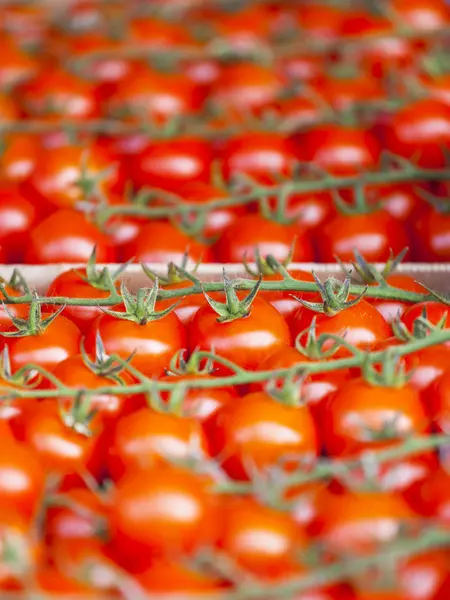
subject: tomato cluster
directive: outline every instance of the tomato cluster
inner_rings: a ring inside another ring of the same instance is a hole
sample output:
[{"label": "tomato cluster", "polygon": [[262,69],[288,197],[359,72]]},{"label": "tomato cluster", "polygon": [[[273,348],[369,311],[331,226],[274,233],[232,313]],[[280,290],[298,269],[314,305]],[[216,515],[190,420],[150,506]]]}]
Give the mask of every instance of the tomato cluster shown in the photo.
[{"label": "tomato cluster", "polygon": [[446,261],[450,258],[447,155],[450,147],[450,80],[444,69],[450,13],[444,0],[385,0],[377,8],[352,1],[338,8],[326,2],[247,2],[224,6],[214,0],[157,2],[151,14],[138,1],[116,2],[106,8],[91,0],[76,0],[56,9],[51,2],[32,7],[5,2],[1,8],[0,116],[3,134],[0,167],[0,261],[11,263],[86,262],[95,244],[100,262],[167,262],[180,259],[188,249],[192,261],[237,262],[254,258],[255,246],[283,261],[291,251],[293,260],[331,262],[336,255],[347,261],[355,247],[372,261],[386,261],[390,252],[409,247],[408,261]]},{"label": "tomato cluster", "polygon": [[[5,302],[0,321],[2,355],[0,425],[2,440],[0,451],[0,590],[32,590],[53,597],[133,598],[138,597],[199,596],[281,598],[333,600],[406,599],[439,600],[450,594],[449,475],[445,452],[450,412],[448,306],[407,275],[379,273],[359,256],[358,269],[375,280],[367,287],[332,278],[322,281],[310,273],[294,270],[289,274],[271,255],[263,261],[267,273],[257,279],[206,282],[171,264],[168,278],[133,291],[121,282],[123,271],[98,270],[92,259],[85,269],[71,269],[58,275],[39,296],[18,276],[3,288]],[[366,581],[369,566],[374,577]]]}]

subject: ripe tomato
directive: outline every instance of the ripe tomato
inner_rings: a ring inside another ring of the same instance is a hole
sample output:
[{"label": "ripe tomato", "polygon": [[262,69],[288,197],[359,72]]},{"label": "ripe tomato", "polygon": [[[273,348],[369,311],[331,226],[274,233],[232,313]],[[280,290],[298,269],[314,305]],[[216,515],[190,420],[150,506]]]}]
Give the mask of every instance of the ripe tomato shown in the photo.
[{"label": "ripe tomato", "polygon": [[444,346],[440,345],[428,347],[405,356],[405,362],[406,368],[411,374],[410,383],[421,393],[425,402],[428,395],[427,388],[444,372],[448,369],[450,357],[450,346],[446,345]]},{"label": "ripe tomato", "polygon": [[201,103],[196,85],[185,75],[181,73],[164,73],[142,67],[132,69],[128,76],[119,81],[108,103],[109,112],[118,115],[127,115],[148,118],[150,122],[163,123],[175,118],[195,114],[201,107]]},{"label": "ripe tomato", "polygon": [[450,13],[447,3],[442,0],[434,0],[430,1],[424,0],[392,0],[392,8],[395,14],[410,27],[420,30],[433,30],[442,28],[448,26],[450,19]]},{"label": "ripe tomato", "polygon": [[[0,450],[0,502],[2,506],[14,507],[19,514],[31,520],[36,516],[42,502],[45,491],[45,473],[41,462],[31,448],[10,439],[6,436],[2,436],[2,444]],[[20,480],[20,486],[16,483]]]},{"label": "ripe tomato", "polygon": [[[218,409],[237,398],[238,394],[234,387],[220,388],[197,388],[193,387],[186,390],[182,403],[182,413],[187,416],[195,419],[202,423],[208,420],[211,415],[215,413]],[[185,373],[181,374],[170,374],[159,379],[160,382],[175,383],[180,383],[192,379],[196,380],[200,377],[203,380],[208,379],[213,380],[215,376],[202,373]],[[163,401],[168,402],[170,397],[170,392],[161,391],[161,397]]]},{"label": "ripe tomato", "polygon": [[438,523],[447,527],[450,523],[450,476],[443,466],[436,469],[424,480],[417,482],[404,492],[404,496],[414,511],[425,517],[432,518]]},{"label": "ripe tomato", "polygon": [[192,34],[179,22],[160,18],[153,16],[149,16],[144,14],[133,18],[130,22],[130,38],[140,46],[145,45],[146,48],[172,49],[181,46],[186,46],[193,43]]},{"label": "ripe tomato", "polygon": [[179,460],[185,460],[193,457],[204,458],[208,456],[206,439],[198,420],[194,418],[182,417],[173,414],[155,411],[146,407],[138,411],[122,417],[117,423],[113,442],[109,450],[109,471],[114,481],[118,481],[128,472],[139,469],[147,469],[162,461]]},{"label": "ripe tomato", "polygon": [[27,200],[22,195],[16,186],[5,185],[0,188],[0,242],[6,254],[6,261],[10,263],[18,263],[22,262],[27,239],[27,235],[36,222],[36,212],[34,206]]},{"label": "ripe tomato", "polygon": [[[318,314],[305,307],[301,307],[292,321],[291,328],[293,339],[309,327],[314,316],[316,316],[316,334],[318,338],[323,334],[334,334],[342,337],[345,333],[345,342],[358,347],[367,347],[377,341],[381,341],[390,337],[390,327],[378,310],[366,301],[362,299],[357,305],[346,308],[330,318],[324,314]],[[341,348],[332,356],[336,358],[348,355],[348,350]],[[324,351],[331,346],[331,342],[323,345]]]},{"label": "ripe tomato", "polygon": [[343,262],[351,262],[354,256],[353,252],[356,248],[365,258],[369,262],[384,262],[388,260],[391,251],[397,254],[409,245],[409,240],[406,232],[399,223],[384,211],[378,211],[373,213],[349,215],[339,214],[322,228],[318,250],[321,261],[326,262],[334,262],[336,254]]},{"label": "ripe tomato", "polygon": [[348,110],[361,103],[379,101],[385,99],[386,95],[382,85],[379,81],[366,72],[356,77],[325,77],[320,80],[313,86],[316,92],[328,105],[337,110]]},{"label": "ripe tomato", "polygon": [[219,157],[223,165],[223,173],[226,180],[232,179],[241,173],[246,175],[261,183],[272,184],[274,179],[274,175],[282,175],[287,176],[291,174],[295,158],[293,151],[285,135],[277,132],[271,132],[263,133],[251,132],[232,136],[224,143],[219,153]]},{"label": "ripe tomato", "polygon": [[124,540],[124,545],[132,547],[134,543],[141,544],[147,548],[147,552],[156,552],[168,556],[184,552],[192,552],[215,541],[220,523],[219,502],[209,489],[210,481],[202,476],[170,465],[160,465],[149,470],[130,473],[118,483],[112,495],[111,504],[111,520],[114,534]]},{"label": "ripe tomato", "polygon": [[426,390],[425,395],[428,411],[434,426],[438,431],[446,433],[450,430],[450,390],[449,386],[450,376],[450,371],[446,370],[442,374],[435,378]]},{"label": "ripe tomato", "polygon": [[[249,314],[245,317],[226,322],[219,322],[217,312],[206,302],[195,314],[188,327],[188,339],[190,351],[197,349],[209,351],[213,349],[220,356],[234,362],[241,367],[247,369],[256,369],[267,354],[290,342],[290,335],[288,327],[284,319],[276,309],[262,299],[256,298],[252,304]],[[228,373],[231,371],[217,363],[217,373]]]},{"label": "ripe tomato", "polygon": [[[5,297],[2,291],[0,291],[0,331],[7,331],[12,325],[12,321],[11,316],[17,318],[26,319],[29,311],[29,306],[26,304],[8,304],[6,309],[2,303]],[[15,297],[22,295],[22,292],[6,282],[0,277],[0,282],[4,287],[5,292],[10,296]]]},{"label": "ripe tomato", "polygon": [[0,67],[0,87],[3,89],[10,89],[19,84],[22,84],[32,78],[36,72],[37,66],[32,57],[21,49],[20,45],[15,42],[3,33],[2,54],[2,63]]},{"label": "ripe tomato", "polygon": [[389,150],[394,153],[412,160],[416,164],[425,168],[442,168],[445,164],[445,151],[450,148],[450,107],[435,99],[424,99],[412,102],[395,113],[386,132],[386,143]]},{"label": "ripe tomato", "polygon": [[313,461],[318,454],[318,441],[314,422],[307,406],[287,406],[276,401],[266,392],[254,392],[227,404],[216,412],[205,426],[212,454],[217,457],[228,474],[235,479],[249,480],[252,468],[262,471],[281,465],[283,460],[289,457],[291,462],[284,466],[293,467],[302,464],[304,460]]},{"label": "ripe tomato", "polygon": [[448,262],[450,259],[450,245],[448,241],[450,232],[450,214],[438,210],[433,207],[429,207],[428,209],[424,210],[420,218],[414,224],[414,234],[413,239],[415,243],[414,253],[417,260],[425,262]]},{"label": "ripe tomato", "polygon": [[95,354],[96,338],[100,333],[106,353],[110,355],[116,354],[125,359],[129,358],[131,354],[135,352],[131,362],[142,374],[152,377],[163,375],[164,369],[169,367],[170,360],[175,353],[186,346],[186,336],[184,328],[177,316],[173,312],[163,317],[149,321],[143,324],[118,318],[107,314],[100,316],[93,324],[86,338],[86,352]]},{"label": "ripe tomato", "polygon": [[[291,574],[293,568],[295,564],[295,553],[300,551],[306,544],[305,535],[291,516],[287,514],[262,505],[252,498],[233,497],[228,499],[221,515],[222,531],[217,544],[220,549],[235,562],[237,566],[254,575],[265,580],[270,580]],[[278,542],[270,545],[262,545],[257,541],[263,536]]]},{"label": "ripe tomato", "polygon": [[[29,364],[37,364],[52,372],[58,363],[79,352],[81,337],[80,332],[74,323],[60,313],[51,323],[42,329],[38,328],[30,334],[17,337],[3,338],[3,345],[8,344],[13,372]],[[17,332],[16,326],[11,326],[5,332]],[[52,315],[49,313],[42,313],[43,321]]]},{"label": "ripe tomato", "polygon": [[296,193],[291,196],[288,201],[285,213],[287,217],[295,218],[297,224],[307,230],[312,230],[314,234],[320,230],[324,225],[335,217],[337,211],[330,193],[326,192],[317,192],[315,193]]},{"label": "ripe tomato", "polygon": [[244,118],[250,113],[258,113],[272,104],[283,93],[284,82],[282,77],[272,68],[248,62],[240,62],[223,68],[217,80],[212,86],[210,96],[211,101],[217,105],[224,113],[240,116]]},{"label": "ripe tomato", "polygon": [[372,197],[374,202],[379,202],[384,210],[399,222],[404,223],[407,227],[408,233],[411,227],[415,224],[416,220],[420,218],[426,208],[426,204],[419,194],[416,188],[410,184],[389,184],[391,185],[373,186],[368,186],[366,190],[366,195],[374,194]]},{"label": "ripe tomato", "polygon": [[63,263],[83,263],[88,261],[95,247],[97,252],[98,263],[115,261],[115,254],[114,249],[110,247],[108,237],[102,233],[80,213],[70,209],[59,209],[38,224],[31,232],[29,246],[25,255],[25,262],[32,264]]},{"label": "ripe tomato", "polygon": [[97,189],[106,195],[117,184],[118,170],[117,165],[111,162],[102,151],[93,147],[88,149],[74,146],[68,146],[60,148],[48,149],[38,160],[34,171],[28,183],[28,191],[32,199],[38,204],[42,202],[47,203],[50,209],[59,208],[74,208],[79,201],[85,200],[94,195]]},{"label": "ripe tomato", "polygon": [[306,31],[308,35],[325,40],[333,40],[337,38],[341,30],[341,26],[345,13],[338,7],[324,3],[319,2],[312,4],[306,3],[299,6],[297,10],[298,18],[298,22],[301,29]]},{"label": "ripe tomato", "polygon": [[292,257],[293,262],[307,262],[313,260],[313,251],[308,234],[298,225],[288,225],[269,220],[258,214],[248,214],[236,221],[225,230],[213,248],[217,262],[229,263],[255,260],[255,252],[259,251],[262,256],[272,255],[281,262],[285,261],[290,255],[294,241],[296,241]]},{"label": "ripe tomato", "polygon": [[16,106],[12,100],[7,96],[3,94],[0,94],[0,123],[4,124],[5,123],[16,120],[18,117],[18,111]]},{"label": "ripe tomato", "polygon": [[34,117],[53,115],[83,120],[98,117],[99,109],[93,91],[93,85],[62,69],[45,69],[33,79],[22,86],[20,92],[19,101],[23,111],[27,116]]},{"label": "ripe tomato", "polygon": [[367,130],[339,125],[330,125],[322,128],[316,127],[306,134],[299,135],[297,140],[294,136],[294,141],[297,147],[297,156],[302,161],[308,161],[333,175],[340,176],[354,176],[365,170],[374,169],[377,165],[380,153],[380,147],[376,138]]},{"label": "ripe tomato", "polygon": [[433,325],[437,325],[442,320],[444,320],[444,327],[447,327],[447,316],[449,308],[446,304],[436,301],[425,301],[423,302],[415,303],[406,310],[403,314],[401,320],[409,332],[413,332],[416,320],[424,316]]},{"label": "ripe tomato", "polygon": [[322,425],[324,429],[324,442],[328,454],[332,456],[351,455],[358,454],[364,450],[383,447],[414,433],[420,434],[430,432],[430,423],[417,391],[408,384],[398,387],[372,385],[360,377],[342,384],[329,401]]},{"label": "ripe tomato", "polygon": [[78,432],[64,423],[60,415],[57,402],[53,399],[36,403],[35,409],[27,411],[24,424],[24,441],[27,446],[32,449],[47,472],[62,475],[68,473],[77,473],[86,468],[92,455],[94,447],[94,439]]},{"label": "ripe tomato", "polygon": [[206,139],[180,136],[172,140],[166,140],[154,141],[138,155],[131,168],[133,181],[139,186],[143,187],[158,188],[179,192],[181,186],[198,181],[209,182],[213,155],[211,144]]},{"label": "ripe tomato", "polygon": [[[360,554],[375,549],[378,544],[388,542],[396,537],[404,526],[410,526],[414,523],[415,515],[404,500],[398,495],[389,492],[371,491],[354,492],[348,491],[341,494],[335,495],[331,504],[327,504],[321,507],[319,522],[320,527],[319,536],[331,551],[339,553],[348,552]],[[324,501],[330,502],[330,498],[325,496]]]},{"label": "ripe tomato", "polygon": [[163,595],[168,594],[187,598],[191,597],[208,599],[222,589],[227,587],[226,583],[213,574],[202,571],[191,566],[186,566],[182,561],[176,560],[169,560],[167,558],[161,559],[153,560],[150,566],[143,572],[139,572],[137,576],[137,580],[146,591],[153,595]]},{"label": "ripe tomato", "polygon": [[126,258],[134,258],[135,261],[147,263],[167,263],[172,262],[176,264],[181,264],[187,251],[190,262],[195,263],[201,261],[210,262],[211,252],[207,246],[196,241],[175,225],[169,222],[159,221],[151,221],[147,225],[143,226],[135,239],[129,246],[129,256]]},{"label": "ripe tomato", "polygon": [[[389,323],[399,316],[403,314],[410,305],[410,303],[392,300],[381,300],[371,299],[371,304],[376,307],[385,319]],[[399,289],[419,293],[426,293],[426,289],[411,276],[401,273],[394,273],[386,278],[387,283]]]},{"label": "ripe tomato", "polygon": [[[113,376],[108,374],[107,365],[103,373],[101,364],[97,366],[100,371],[96,372],[96,365],[91,368],[81,354],[77,354],[68,357],[56,366],[53,373],[65,386],[77,389],[88,389],[93,390],[104,387],[114,387],[118,385],[131,385],[135,382],[129,373],[121,371]],[[89,410],[96,410],[95,422],[101,421],[102,425],[114,425],[119,417],[135,412],[147,404],[145,398],[142,394],[124,394],[118,395],[101,393],[97,394],[93,393],[89,397]],[[65,410],[70,411],[74,409],[74,398],[61,399],[61,405]],[[53,387],[50,383],[48,387]]]},{"label": "ripe tomato", "polygon": [[27,180],[32,173],[36,163],[38,150],[39,147],[34,136],[15,134],[11,136],[5,136],[5,148],[0,159],[0,169],[1,177],[9,182],[19,184]]}]

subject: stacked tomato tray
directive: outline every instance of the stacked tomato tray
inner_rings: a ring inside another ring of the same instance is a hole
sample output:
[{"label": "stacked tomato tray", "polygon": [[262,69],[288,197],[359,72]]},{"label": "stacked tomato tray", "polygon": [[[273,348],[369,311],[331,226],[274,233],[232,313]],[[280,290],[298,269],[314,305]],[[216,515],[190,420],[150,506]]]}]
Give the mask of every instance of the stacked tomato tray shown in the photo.
[{"label": "stacked tomato tray", "polygon": [[0,598],[107,600],[213,599],[222,600],[448,600],[450,596],[450,200],[450,7],[442,0],[340,0],[3,0],[0,4],[0,299]]}]

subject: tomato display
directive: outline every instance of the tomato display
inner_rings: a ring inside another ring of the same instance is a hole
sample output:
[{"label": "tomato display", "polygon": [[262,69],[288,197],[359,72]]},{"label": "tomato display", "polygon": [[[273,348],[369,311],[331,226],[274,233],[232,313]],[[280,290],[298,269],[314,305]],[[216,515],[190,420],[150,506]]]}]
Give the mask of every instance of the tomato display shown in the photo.
[{"label": "tomato display", "polygon": [[448,280],[450,249],[450,4],[445,0],[322,1],[135,0],[48,2],[2,0],[0,10],[0,441],[0,598],[136,600],[447,600],[450,596],[450,338]]}]

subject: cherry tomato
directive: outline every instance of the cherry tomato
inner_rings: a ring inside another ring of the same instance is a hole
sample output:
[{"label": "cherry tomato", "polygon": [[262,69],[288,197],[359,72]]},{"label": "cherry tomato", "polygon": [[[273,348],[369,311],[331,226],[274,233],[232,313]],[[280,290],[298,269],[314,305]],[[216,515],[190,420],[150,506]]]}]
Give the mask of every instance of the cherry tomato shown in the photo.
[{"label": "cherry tomato", "polygon": [[[241,497],[229,498],[221,516],[222,524],[222,533],[218,541],[218,547],[235,561],[237,565],[246,571],[263,579],[273,579],[290,574],[295,564],[294,557],[306,544],[306,539],[304,534],[292,518],[287,514],[262,505],[253,499]],[[278,542],[268,545],[262,545],[257,541],[263,536]]]},{"label": "cherry tomato", "polygon": [[384,262],[388,260],[391,251],[397,254],[409,245],[409,240],[406,232],[397,221],[383,211],[367,214],[359,214],[348,216],[343,214],[339,214],[324,226],[321,232],[320,243],[317,249],[322,262],[334,262],[336,254],[343,262],[352,262],[354,249],[358,250],[368,262]]},{"label": "cherry tomato", "polygon": [[450,215],[443,211],[436,210],[435,208],[429,207],[414,224],[414,233],[413,240],[415,243],[415,255],[417,259],[423,262],[448,262],[450,258],[450,244],[448,240],[450,232]]},{"label": "cherry tomato", "polygon": [[16,187],[7,185],[0,188],[0,242],[6,252],[7,262],[12,263],[18,263],[22,262],[24,251],[26,245],[27,235],[36,222],[36,212],[34,206],[24,198]]},{"label": "cherry tomato", "polygon": [[[340,336],[345,336],[345,341],[358,347],[367,347],[377,341],[381,341],[390,337],[390,327],[378,310],[366,301],[362,299],[358,304],[344,309],[331,318],[323,314],[318,314],[305,307],[301,307],[292,321],[291,330],[294,339],[308,328],[314,316],[316,316],[316,334],[318,338],[323,334],[334,334]],[[341,357],[348,354],[348,350],[339,347],[333,358]],[[323,351],[331,346],[331,342],[323,344]]]},{"label": "cherry tomato", "polygon": [[95,321],[86,338],[86,349],[88,353],[95,354],[96,338],[99,332],[107,354],[111,355],[116,354],[127,360],[135,352],[131,362],[140,372],[151,377],[162,375],[165,369],[169,366],[170,360],[175,353],[186,346],[186,335],[183,327],[177,316],[172,312],[164,317],[149,321],[142,325],[136,322],[122,319],[106,314],[102,315]]},{"label": "cherry tomato", "polygon": [[33,58],[23,51],[20,47],[14,40],[7,37],[3,32],[2,39],[2,63],[0,67],[0,87],[9,89],[27,81],[36,73],[37,66]]},{"label": "cherry tomato", "polygon": [[178,192],[181,186],[198,181],[208,182],[210,175],[213,157],[212,148],[209,142],[201,138],[187,137],[178,137],[173,140],[154,141],[138,155],[132,166],[132,178],[138,186],[144,186],[152,188],[160,188]]},{"label": "cherry tomato", "polygon": [[439,467],[424,480],[417,482],[404,492],[404,496],[414,511],[425,517],[434,519],[439,523],[447,527],[450,523],[450,496],[449,492],[450,476],[444,467]]},{"label": "cherry tomato", "polygon": [[[0,302],[0,331],[7,331],[12,325],[12,321],[11,317],[26,319],[28,315],[29,309],[28,304],[8,304],[7,307]],[[3,288],[7,295],[14,297],[22,295],[21,291],[10,285],[0,278],[0,282],[5,287]],[[0,291],[0,299],[2,303],[5,297],[2,291]]]},{"label": "cherry tomato", "polygon": [[199,570],[187,566],[180,561],[172,561],[167,559],[163,559],[153,560],[151,565],[142,573],[138,574],[137,579],[144,589],[152,594],[160,595],[169,593],[186,597],[205,598],[205,600],[222,589],[227,587],[225,583],[212,574]]},{"label": "cherry tomato", "polygon": [[407,383],[401,387],[377,386],[358,378],[344,383],[329,400],[323,424],[325,446],[329,455],[336,456],[357,454],[366,449],[383,447],[407,435],[426,433],[430,431],[430,423],[417,391]]},{"label": "cherry tomato", "polygon": [[[399,316],[401,316],[410,305],[410,303],[392,300],[380,300],[372,299],[371,302],[380,312],[387,322],[391,322]],[[399,289],[419,293],[426,293],[426,289],[411,276],[401,273],[394,273],[386,278],[387,283]]]},{"label": "cherry tomato", "polygon": [[16,106],[13,102],[11,98],[3,94],[0,94],[0,123],[6,123],[9,121],[13,121],[17,119],[18,115],[18,111]]},{"label": "cherry tomato", "polygon": [[[197,311],[188,327],[188,340],[191,351],[198,349],[208,351],[212,349],[220,356],[234,362],[242,368],[251,369],[256,369],[265,356],[280,347],[290,343],[290,335],[288,327],[284,319],[276,309],[260,298],[256,298],[247,317],[237,319],[227,322],[219,322],[217,314],[207,302]],[[217,363],[217,373],[230,373],[228,369]]]},{"label": "cherry tomato", "polygon": [[313,252],[308,234],[297,225],[287,225],[275,222],[256,214],[248,214],[236,221],[226,229],[219,239],[214,248],[215,255],[218,262],[229,263],[255,260],[255,251],[259,250],[261,256],[272,255],[281,262],[287,259],[290,255],[294,241],[296,241],[292,257],[293,262],[307,262],[313,260]]},{"label": "cherry tomato", "polygon": [[403,314],[401,320],[406,327],[408,331],[413,332],[416,319],[420,318],[424,316],[431,324],[436,325],[443,319],[445,328],[447,325],[447,317],[449,308],[446,304],[436,301],[425,301],[423,302],[415,303],[406,310]]},{"label": "cherry tomato", "polygon": [[130,245],[130,255],[126,258],[134,258],[137,262],[152,263],[167,263],[172,262],[176,264],[181,264],[187,251],[190,262],[195,263],[201,261],[210,262],[211,252],[207,246],[196,241],[172,223],[161,221],[151,221],[147,225],[143,226],[135,239]]},{"label": "cherry tomato", "polygon": [[[38,330],[30,335],[26,335],[17,337],[3,338],[3,343],[8,345],[13,372],[29,364],[37,364],[50,371],[54,370],[57,364],[69,357],[79,352],[81,337],[80,332],[74,323],[67,318],[60,314],[47,326],[42,330]],[[51,317],[50,313],[42,313],[42,320]],[[13,326],[6,331],[16,332],[17,328]]]},{"label": "cherry tomato", "polygon": [[441,345],[428,347],[410,354],[405,357],[405,362],[406,368],[411,374],[410,382],[422,395],[426,401],[428,393],[427,389],[448,367],[450,356],[450,346],[446,345],[444,346]]},{"label": "cherry tomato", "polygon": [[385,98],[386,94],[380,82],[369,74],[364,74],[354,77],[326,77],[320,80],[314,86],[315,91],[323,98],[328,105],[337,110],[347,110],[360,103],[381,101]]},{"label": "cherry tomato", "polygon": [[281,466],[283,460],[290,457],[292,462],[286,466],[291,467],[306,460],[313,461],[318,454],[318,441],[314,423],[308,407],[303,405],[295,407],[284,405],[276,401],[265,392],[254,392],[227,404],[216,412],[205,426],[212,453],[220,459],[225,470],[233,479],[248,480],[251,476],[251,469],[265,470],[277,466]]},{"label": "cherry tomato", "polygon": [[130,470],[145,469],[161,461],[180,460],[185,460],[193,456],[200,458],[208,456],[206,440],[200,424],[197,419],[177,416],[173,414],[157,412],[146,407],[120,419],[117,424],[114,439],[109,451],[109,471],[116,482]]},{"label": "cherry tomato", "polygon": [[391,124],[386,133],[386,143],[389,150],[394,153],[412,160],[416,164],[425,168],[442,168],[445,164],[445,151],[450,148],[450,107],[435,99],[424,99],[412,102],[395,113],[391,120]]},{"label": "cherry tomato", "polygon": [[442,0],[434,0],[430,1],[424,0],[392,0],[392,8],[395,14],[410,27],[420,30],[430,30],[439,29],[448,26],[450,19],[450,12],[447,3]]},{"label": "cherry tomato", "polygon": [[108,237],[102,233],[80,213],[69,209],[61,209],[56,211],[41,222],[31,231],[29,247],[25,255],[25,262],[33,264],[62,263],[87,263],[95,247],[97,251],[97,259],[99,263],[106,262],[114,262],[115,258],[114,250],[110,247]]},{"label": "cherry tomato", "polygon": [[313,37],[325,40],[331,40],[336,39],[339,35],[343,18],[345,14],[341,9],[335,6],[320,2],[312,4],[307,3],[298,7],[299,26]]},{"label": "cherry tomato", "polygon": [[209,491],[210,482],[204,477],[174,466],[160,465],[144,472],[136,471],[119,481],[112,495],[111,510],[111,518],[114,534],[124,540],[124,544],[131,545],[135,542],[142,544],[151,552],[160,552],[167,556],[174,553],[191,552],[216,540],[220,519],[218,498]]}]

